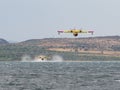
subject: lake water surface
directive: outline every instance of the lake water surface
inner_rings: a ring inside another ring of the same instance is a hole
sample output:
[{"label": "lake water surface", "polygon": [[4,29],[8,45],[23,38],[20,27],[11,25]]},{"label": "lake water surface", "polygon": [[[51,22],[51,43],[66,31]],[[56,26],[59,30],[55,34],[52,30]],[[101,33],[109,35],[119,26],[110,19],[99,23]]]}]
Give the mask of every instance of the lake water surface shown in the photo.
[{"label": "lake water surface", "polygon": [[98,61],[94,62],[0,62],[0,90],[120,90],[120,62],[101,62]]}]

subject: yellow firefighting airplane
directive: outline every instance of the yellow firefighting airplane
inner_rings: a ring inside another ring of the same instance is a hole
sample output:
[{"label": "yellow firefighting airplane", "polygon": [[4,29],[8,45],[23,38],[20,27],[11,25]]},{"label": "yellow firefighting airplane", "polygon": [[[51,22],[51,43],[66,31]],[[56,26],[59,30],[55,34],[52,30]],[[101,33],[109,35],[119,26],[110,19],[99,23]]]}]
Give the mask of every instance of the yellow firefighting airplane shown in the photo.
[{"label": "yellow firefighting airplane", "polygon": [[61,30],[58,31],[57,30],[58,34],[63,33],[73,33],[73,34],[75,37],[78,36],[79,33],[91,33],[93,36],[94,31],[90,30],[91,31],[86,30],[76,29],[73,29],[69,30]]}]

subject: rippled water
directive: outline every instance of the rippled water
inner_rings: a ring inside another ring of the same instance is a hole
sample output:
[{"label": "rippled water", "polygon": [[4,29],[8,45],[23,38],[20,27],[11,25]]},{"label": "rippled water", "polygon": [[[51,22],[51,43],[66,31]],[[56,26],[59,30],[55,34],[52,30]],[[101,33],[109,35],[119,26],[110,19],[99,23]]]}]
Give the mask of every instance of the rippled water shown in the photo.
[{"label": "rippled water", "polygon": [[0,90],[120,90],[120,62],[0,62]]}]

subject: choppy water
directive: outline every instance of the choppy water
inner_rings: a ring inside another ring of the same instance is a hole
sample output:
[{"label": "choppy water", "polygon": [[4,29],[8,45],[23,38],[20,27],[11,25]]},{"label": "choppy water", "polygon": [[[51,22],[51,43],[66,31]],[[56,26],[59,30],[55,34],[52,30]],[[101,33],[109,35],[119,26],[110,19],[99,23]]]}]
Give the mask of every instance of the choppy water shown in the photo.
[{"label": "choppy water", "polygon": [[0,90],[120,90],[120,62],[0,62]]}]

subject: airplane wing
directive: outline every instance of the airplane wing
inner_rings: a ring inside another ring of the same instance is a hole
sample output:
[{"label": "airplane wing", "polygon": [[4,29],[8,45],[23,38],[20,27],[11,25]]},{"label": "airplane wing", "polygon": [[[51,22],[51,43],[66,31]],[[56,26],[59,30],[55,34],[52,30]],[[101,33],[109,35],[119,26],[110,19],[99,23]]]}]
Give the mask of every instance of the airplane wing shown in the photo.
[{"label": "airplane wing", "polygon": [[65,30],[57,31],[60,33],[85,33],[85,31],[81,30],[77,30],[71,29],[73,30]]},{"label": "airplane wing", "polygon": [[79,33],[91,33],[93,36],[94,31],[90,30],[79,30]]},{"label": "airplane wing", "polygon": [[58,34],[65,32],[61,30],[60,30],[56,32],[58,32]]},{"label": "airplane wing", "polygon": [[82,33],[91,33],[93,36],[94,31],[90,30],[89,31],[87,30],[81,30],[78,29],[74,30],[62,30],[56,31],[59,33],[57,34],[64,33],[71,33],[75,34]]},{"label": "airplane wing", "polygon": [[57,34],[64,33],[73,33],[72,30],[61,30],[57,31],[59,33]]},{"label": "airplane wing", "polygon": [[87,33],[87,30],[78,30],[78,33]]},{"label": "airplane wing", "polygon": [[90,30],[90,31],[87,32],[90,33],[93,35],[94,31]]}]

